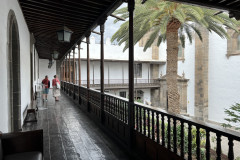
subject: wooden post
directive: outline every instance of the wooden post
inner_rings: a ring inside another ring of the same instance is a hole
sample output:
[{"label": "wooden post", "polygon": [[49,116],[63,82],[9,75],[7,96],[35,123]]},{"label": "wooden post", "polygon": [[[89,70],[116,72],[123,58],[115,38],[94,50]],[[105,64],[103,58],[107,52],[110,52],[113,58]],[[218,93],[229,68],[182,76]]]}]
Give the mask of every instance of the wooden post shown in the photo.
[{"label": "wooden post", "polygon": [[105,18],[101,23],[100,26],[101,42],[101,46],[100,51],[101,51],[100,55],[101,54],[100,66],[101,72],[100,70],[101,82],[101,121],[103,125],[105,122],[104,104],[104,24],[106,20]]},{"label": "wooden post", "polygon": [[89,33],[86,38],[87,46],[87,87],[89,90],[90,86],[90,65],[89,50],[89,42],[90,44],[89,39],[90,33]]},{"label": "wooden post", "polygon": [[75,47],[74,45],[73,54],[73,84],[75,84]]},{"label": "wooden post", "polygon": [[108,86],[110,83],[110,77],[109,64],[111,62],[108,62]]},{"label": "wooden post", "polygon": [[78,85],[81,86],[81,69],[80,56],[80,43],[78,46],[78,68],[79,80]]},{"label": "wooden post", "polygon": [[60,83],[61,81],[62,77],[61,79],[62,75],[63,68],[62,67],[62,62],[60,65],[60,75],[58,75],[59,77]]},{"label": "wooden post", "polygon": [[89,50],[89,42],[90,44],[89,38],[91,33],[89,33],[86,35],[87,49],[87,84],[88,93],[87,96],[88,94],[87,99],[88,104],[87,102],[88,107],[87,105],[88,111],[89,113],[90,111],[90,104],[89,99],[90,95],[89,91],[90,85],[90,65]]},{"label": "wooden post", "polygon": [[92,76],[93,80],[93,87],[94,85],[94,60],[93,63],[93,78]]},{"label": "wooden post", "polygon": [[78,85],[81,86],[81,65],[80,52],[80,43],[78,46],[78,72],[79,76],[78,74],[79,78],[78,77],[79,80]]},{"label": "wooden post", "polygon": [[134,48],[133,31],[133,15],[135,4],[135,0],[128,0],[129,21],[129,107],[128,112],[129,136],[129,149],[132,150],[133,148],[133,139],[134,121]]},{"label": "wooden post", "polygon": [[67,82],[71,83],[71,70],[70,59],[70,55],[71,51],[69,54],[69,57],[68,66],[69,64],[68,69],[68,75],[69,81]]},{"label": "wooden post", "polygon": [[66,81],[66,57],[64,57],[64,81]]},{"label": "wooden post", "polygon": [[78,103],[81,104],[80,88],[81,84],[81,70],[80,55],[80,42],[78,45],[78,75],[79,73],[78,77],[79,75],[78,80],[78,86],[79,84],[78,91]]}]

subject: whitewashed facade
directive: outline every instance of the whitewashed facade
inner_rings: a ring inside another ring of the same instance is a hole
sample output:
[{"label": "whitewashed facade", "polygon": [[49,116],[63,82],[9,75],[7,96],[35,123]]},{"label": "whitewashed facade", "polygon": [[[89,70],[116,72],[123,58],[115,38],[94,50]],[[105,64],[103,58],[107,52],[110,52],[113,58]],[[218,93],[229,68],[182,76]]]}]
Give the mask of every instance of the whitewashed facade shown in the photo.
[{"label": "whitewashed facade", "polygon": [[[222,39],[216,34],[213,33],[209,35],[208,53],[209,51],[208,66],[208,104],[207,108],[208,120],[223,123],[226,116],[224,113],[224,109],[228,108],[236,102],[239,102],[240,78],[240,73],[236,71],[240,64],[240,56],[226,56],[227,52],[227,39]],[[105,83],[108,83],[107,79],[114,80],[128,79],[128,51],[123,52],[123,46],[112,45],[108,38],[104,46],[105,50]],[[195,116],[195,96],[196,92],[195,87],[196,87],[195,78],[195,57],[195,39],[191,45],[187,40],[186,48],[184,50],[184,60],[179,60],[178,65],[178,75],[181,76],[184,74],[185,78],[188,79],[187,86],[187,114],[191,116]],[[152,70],[148,68],[150,64],[155,63],[159,64],[159,74],[158,78],[166,74],[166,44],[162,43],[159,48],[159,59],[155,61],[152,57],[152,52],[151,48],[144,52],[143,51],[143,47],[140,47],[139,44],[135,45],[135,61],[138,63],[142,63],[142,77],[137,79],[146,79],[151,78]],[[100,75],[100,44],[95,43],[94,37],[91,37],[90,52],[90,74],[91,84],[95,79],[95,83],[99,83]],[[86,43],[81,43],[81,74],[82,80],[86,80],[87,71],[86,66]],[[143,101],[151,102],[151,93],[150,89],[141,89],[144,93]],[[120,92],[125,91],[127,95],[128,93],[127,89],[116,89],[108,91],[109,93],[120,96]],[[77,54],[74,58],[78,58]],[[75,52],[78,53],[76,48]]]},{"label": "whitewashed facade", "polygon": [[[19,75],[20,79],[20,87],[21,93],[20,97],[20,101],[16,103],[18,103],[20,111],[20,118],[19,116],[20,121],[19,123],[23,124],[24,112],[26,108],[31,102],[32,97],[31,93],[32,87],[34,90],[34,86],[30,86],[37,81],[38,69],[38,56],[37,52],[34,52],[34,46],[31,40],[31,35],[29,31],[26,23],[21,9],[17,1],[13,0],[9,1],[10,0],[1,0],[0,11],[0,19],[1,23],[0,36],[0,60],[1,58],[0,69],[1,76],[0,81],[1,85],[0,86],[1,93],[0,100],[0,131],[5,132],[11,131],[11,110],[10,104],[11,98],[10,93],[15,94],[10,91],[10,82],[11,84],[10,75],[10,68],[8,59],[9,59],[11,45],[13,45],[9,37],[10,37],[10,30],[11,30],[10,26],[12,18],[15,22],[15,27],[16,35],[18,44],[13,44],[18,46],[19,50],[12,55],[20,58],[20,63],[19,67],[20,71]],[[32,77],[34,82],[31,84],[31,75],[30,71],[31,65],[31,54],[32,52],[32,58],[36,57],[32,64],[35,67],[36,77]],[[12,76],[17,76],[16,74]],[[17,53],[17,55],[14,54]]]}]

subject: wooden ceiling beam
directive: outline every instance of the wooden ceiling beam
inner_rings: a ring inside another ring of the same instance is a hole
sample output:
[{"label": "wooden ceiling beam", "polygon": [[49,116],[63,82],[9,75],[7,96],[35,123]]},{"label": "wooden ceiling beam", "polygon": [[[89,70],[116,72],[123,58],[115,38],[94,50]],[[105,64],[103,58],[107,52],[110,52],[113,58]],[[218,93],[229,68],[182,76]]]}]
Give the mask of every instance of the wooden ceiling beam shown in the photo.
[{"label": "wooden ceiling beam", "polygon": [[[60,9],[65,9],[69,11],[73,10],[74,9],[84,12],[89,13],[93,13],[93,14],[97,13],[102,12],[102,8],[95,8],[90,5],[87,5],[83,3],[78,1],[78,5],[70,5],[66,3],[64,3],[64,6],[62,3],[51,1],[45,1],[41,3],[45,3],[48,4],[53,7],[54,7],[54,6],[59,8]],[[30,2],[36,3],[36,1],[28,0],[21,0],[20,4],[21,3],[26,2],[28,3],[32,3]],[[49,7],[50,6],[46,7],[49,8]]]},{"label": "wooden ceiling beam", "polygon": [[[64,5],[61,0],[18,0],[21,7],[28,26],[30,31],[34,34],[36,41],[36,48],[41,58],[51,59],[51,53],[55,50],[59,51],[59,60],[81,39],[88,30],[91,30],[97,26],[101,18],[109,15],[118,7],[122,4],[122,0],[64,0]],[[62,43],[58,41],[56,31],[65,24],[69,29],[73,30],[73,32],[70,43]]]},{"label": "wooden ceiling beam", "polygon": [[[85,18],[85,20],[91,20],[95,19],[88,16],[85,14],[79,13],[77,14],[73,12],[68,12],[60,10],[58,10],[46,9],[45,7],[37,6],[26,4],[22,7],[24,8],[28,8],[26,9],[32,10],[37,12],[41,11],[39,12],[44,12],[52,15],[62,17],[60,18],[65,17],[72,17],[81,18]],[[97,15],[97,13],[94,15],[92,16],[95,16]]]},{"label": "wooden ceiling beam", "polygon": [[[79,1],[75,1],[75,2],[71,0],[65,0],[65,2],[67,2],[69,4],[76,6],[80,6],[81,5],[82,6],[82,4],[86,4],[87,5],[83,5],[85,7],[89,7],[90,5],[92,9],[97,9],[101,8],[106,7],[110,4],[109,3],[107,4],[103,4],[104,0],[102,0],[99,4],[99,0],[98,1],[98,3],[95,2],[94,4],[93,2],[89,0],[84,3],[81,2],[80,4]],[[87,4],[87,3],[89,3],[91,4]]]},{"label": "wooden ceiling beam", "polygon": [[64,19],[66,19],[71,20],[76,22],[77,21],[87,22],[91,22],[91,20],[83,19],[85,18],[70,16],[66,16],[65,18],[61,15],[59,15],[55,13],[47,11],[40,10],[27,7],[23,7],[25,6],[21,7],[27,9],[23,11],[25,12],[24,13],[36,14],[35,15],[40,18],[38,19],[41,20],[41,16],[51,17],[51,18],[60,20],[64,21]]},{"label": "wooden ceiling beam", "polygon": [[[40,23],[40,21],[36,23],[36,22],[35,20],[31,20],[27,19],[27,21],[29,24],[30,28],[38,27],[36,29],[36,30],[41,27],[43,26],[47,26],[57,29],[55,30],[60,30],[58,29],[64,25],[61,23],[53,23],[49,24],[48,22],[42,21]],[[69,28],[71,28],[71,30],[75,30],[73,29],[87,27],[87,25],[79,24],[67,24],[66,26]]]}]

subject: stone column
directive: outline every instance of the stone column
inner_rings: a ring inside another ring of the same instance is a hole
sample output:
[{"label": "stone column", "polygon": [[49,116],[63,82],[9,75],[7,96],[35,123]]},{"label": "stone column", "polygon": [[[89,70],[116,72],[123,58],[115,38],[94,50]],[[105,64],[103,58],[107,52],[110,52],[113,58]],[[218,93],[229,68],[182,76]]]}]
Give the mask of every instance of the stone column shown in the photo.
[{"label": "stone column", "polygon": [[204,120],[208,119],[208,63],[209,43],[209,33],[206,29],[200,28],[200,30],[202,34],[202,41],[201,41],[196,34],[195,39],[195,117],[200,120]]}]

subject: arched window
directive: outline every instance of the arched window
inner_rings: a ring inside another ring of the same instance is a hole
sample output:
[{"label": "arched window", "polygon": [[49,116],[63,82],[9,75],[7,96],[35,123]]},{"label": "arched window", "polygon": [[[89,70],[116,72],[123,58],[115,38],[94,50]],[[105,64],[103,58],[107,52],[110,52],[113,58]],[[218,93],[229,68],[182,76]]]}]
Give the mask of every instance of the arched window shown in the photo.
[{"label": "arched window", "polygon": [[235,30],[228,29],[228,34],[231,38],[230,37],[227,41],[227,52],[226,56],[229,58],[231,56],[233,56],[240,55],[240,34],[234,31]]},{"label": "arched window", "polygon": [[19,35],[18,26],[16,18],[14,11],[10,10],[8,17],[8,67],[8,71],[9,101],[9,131],[13,132],[14,131],[19,131],[21,128],[21,81],[20,72],[21,74],[20,67],[20,52]]}]

